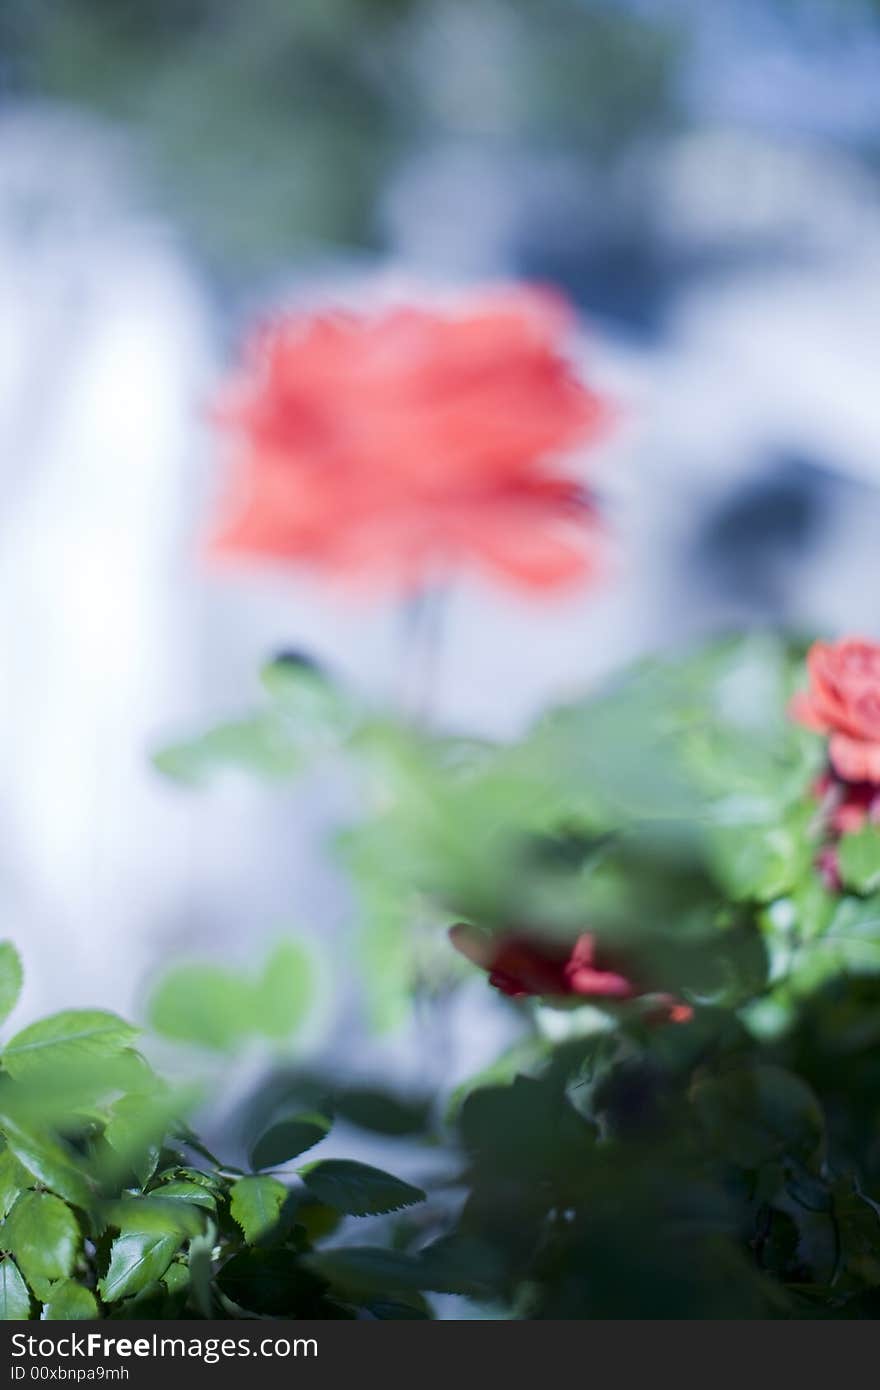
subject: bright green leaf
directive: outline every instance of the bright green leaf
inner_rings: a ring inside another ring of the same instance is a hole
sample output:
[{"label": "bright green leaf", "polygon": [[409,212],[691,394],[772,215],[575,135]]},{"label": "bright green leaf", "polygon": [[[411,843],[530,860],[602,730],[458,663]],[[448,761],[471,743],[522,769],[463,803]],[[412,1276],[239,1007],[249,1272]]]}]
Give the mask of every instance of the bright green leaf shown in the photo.
[{"label": "bright green leaf", "polygon": [[196,786],[220,771],[236,771],[249,773],[264,779],[285,779],[299,771],[302,761],[302,752],[284,721],[270,711],[252,718],[222,725],[197,738],[168,747],[154,755],[154,766],[167,776]]},{"label": "bright green leaf", "polygon": [[49,1299],[45,1304],[42,1315],[43,1320],[93,1320],[100,1316],[96,1299],[90,1290],[72,1280],[68,1279],[54,1284],[51,1290]]},{"label": "bright green leaf", "polygon": [[14,1036],[3,1051],[3,1064],[13,1078],[31,1077],[39,1070],[72,1064],[80,1061],[111,1057],[129,1047],[138,1031],[113,1013],[90,1010],[73,1010],[55,1014],[29,1026]]},{"label": "bright green leaf", "polygon": [[104,1132],[105,1140],[135,1175],[142,1186],[146,1184],[155,1171],[159,1158],[161,1143],[169,1117],[167,1100],[140,1095],[123,1095],[112,1105]]},{"label": "bright green leaf", "polygon": [[311,999],[313,970],[309,953],[301,943],[291,940],[279,943],[271,953],[255,986],[254,1015],[259,1032],[272,1039],[285,1039],[303,1022]]},{"label": "bright green leaf", "polygon": [[211,1318],[214,1313],[214,1303],[212,1289],[213,1251],[217,1235],[217,1226],[208,1218],[205,1231],[191,1240],[187,1257],[188,1272],[194,1301],[198,1310],[204,1318]]},{"label": "bright green leaf", "polygon": [[6,1217],[20,1193],[26,1188],[32,1185],[33,1180],[7,1147],[0,1154],[0,1219]]},{"label": "bright green leaf", "polygon": [[104,1302],[112,1302],[144,1290],[150,1283],[161,1278],[182,1243],[182,1237],[178,1235],[131,1231],[122,1234],[112,1243],[108,1272],[99,1283],[99,1292]]},{"label": "bright green leaf", "polygon": [[123,1198],[106,1204],[103,1213],[107,1224],[118,1227],[121,1232],[128,1233],[187,1236],[192,1238],[203,1230],[204,1219],[200,1209],[196,1204],[179,1200],[173,1197],[166,1199],[164,1187],[151,1194]]},{"label": "bright green leaf", "polygon": [[70,1275],[81,1244],[81,1234],[76,1218],[66,1203],[48,1192],[27,1191],[18,1198],[6,1222],[5,1236],[21,1270],[29,1282],[63,1279]]},{"label": "bright green leaf", "polygon": [[31,1176],[64,1199],[79,1207],[89,1208],[95,1198],[91,1181],[69,1150],[52,1135],[20,1126],[7,1116],[0,1116],[0,1120],[6,1135],[8,1148]]},{"label": "bright green leaf", "polygon": [[8,1257],[0,1259],[0,1320],[23,1320],[30,1318],[31,1306],[30,1293],[14,1261]]},{"label": "bright green leaf", "polygon": [[230,1206],[231,1214],[242,1230],[247,1241],[252,1244],[268,1233],[277,1224],[282,1206],[288,1195],[286,1186],[273,1177],[255,1177],[240,1178],[232,1188]]},{"label": "bright green leaf", "polygon": [[174,1180],[162,1185],[157,1191],[157,1195],[167,1200],[178,1201],[205,1208],[213,1212],[216,1208],[216,1199],[211,1190],[205,1186],[183,1180]]},{"label": "bright green leaf", "polygon": [[4,1020],[12,1010],[19,996],[22,984],[23,974],[20,958],[16,949],[10,941],[2,941],[0,945],[0,1023]]},{"label": "bright green leaf", "polygon": [[840,873],[846,887],[860,894],[869,894],[880,888],[880,826],[868,823],[856,832],[845,835],[840,840],[838,850]]},{"label": "bright green leaf", "polygon": [[255,1032],[258,1026],[252,985],[246,977],[213,965],[185,965],[170,971],[159,984],[150,1001],[149,1014],[154,1028],[166,1037],[223,1052],[232,1051],[241,1040]]}]

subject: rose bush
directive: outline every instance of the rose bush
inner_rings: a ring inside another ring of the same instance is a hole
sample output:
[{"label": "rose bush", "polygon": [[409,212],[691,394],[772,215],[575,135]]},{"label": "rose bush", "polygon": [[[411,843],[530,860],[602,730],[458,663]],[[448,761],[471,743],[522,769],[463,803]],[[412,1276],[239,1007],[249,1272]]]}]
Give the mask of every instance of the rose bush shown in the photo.
[{"label": "rose bush", "polygon": [[[874,1318],[880,1311],[880,1031],[880,645],[854,638],[810,648],[803,682],[803,651],[781,638],[751,636],[649,661],[545,716],[503,746],[444,732],[362,699],[301,653],[284,654],[264,668],[262,708],[161,752],[158,767],[190,785],[229,767],[276,782],[327,768],[350,818],[334,841],[355,893],[351,936],[336,947],[331,975],[350,1014],[350,972],[358,970],[365,1027],[438,1016],[460,988],[507,1015],[515,1041],[483,1074],[415,1096],[310,1073],[296,1053],[297,1031],[310,999],[309,953],[290,941],[247,970],[185,963],[158,982],[148,1012],[157,1033],[217,1063],[201,1080],[221,1092],[239,1053],[261,1046],[266,1075],[241,1116],[234,1165],[219,1163],[183,1120],[186,1097],[169,1091],[134,1047],[135,1032],[111,1013],[71,1011],[15,1033],[0,1053],[0,1312],[7,1316],[430,1318],[434,1293],[468,1298],[472,1315],[533,1318]],[[474,563],[497,578],[548,592],[594,571],[597,522],[568,454],[600,433],[609,410],[575,375],[562,350],[566,316],[554,299],[520,290],[444,311],[410,309],[374,316],[281,316],[256,335],[219,409],[234,475],[214,547],[413,591]],[[329,1138],[337,1115],[436,1175],[424,1188],[359,1160],[300,1157]],[[408,1035],[419,1074],[445,1072],[447,1025]],[[14,950],[0,946],[0,1003],[12,1008],[21,976]],[[351,1226],[373,1216],[370,1245]],[[475,966],[493,989],[474,992]]]},{"label": "rose bush", "polygon": [[[367,995],[436,998],[468,978],[453,965],[456,954],[488,975],[499,1002],[519,1018],[520,1038],[489,1069],[442,1098],[446,1120],[439,1134],[458,1161],[464,1206],[439,1202],[413,1241],[394,1254],[343,1243],[321,1255],[323,1266],[367,1288],[457,1292],[484,1313],[534,1318],[653,1317],[873,1317],[880,1303],[880,1146],[876,1126],[875,1008],[880,986],[880,875],[871,819],[838,818],[840,778],[822,773],[825,745],[786,712],[802,671],[799,651],[766,637],[714,644],[674,660],[645,663],[604,690],[551,713],[514,744],[494,748],[418,731],[364,705],[323,677],[318,682],[326,748],[346,751],[363,809],[340,846],[362,899],[357,941]],[[264,775],[315,764],[315,670],[283,663],[267,671],[268,709],[237,725],[235,740],[216,734],[173,751],[168,768],[181,774],[246,763]],[[823,883],[822,854],[834,849],[838,877]],[[450,921],[453,951],[442,950]]]}]

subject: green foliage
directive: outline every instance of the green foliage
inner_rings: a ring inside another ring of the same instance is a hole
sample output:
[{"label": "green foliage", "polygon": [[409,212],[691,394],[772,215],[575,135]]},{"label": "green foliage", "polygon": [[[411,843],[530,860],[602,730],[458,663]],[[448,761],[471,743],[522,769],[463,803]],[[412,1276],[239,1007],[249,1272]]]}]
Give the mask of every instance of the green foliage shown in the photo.
[{"label": "green foliage", "polygon": [[81,1245],[81,1234],[76,1218],[64,1201],[47,1192],[27,1191],[18,1197],[7,1218],[4,1230],[4,1239],[26,1278],[35,1288],[42,1281],[63,1280],[71,1274]]},{"label": "green foliage", "polygon": [[385,1172],[362,1163],[344,1160],[320,1160],[298,1170],[309,1191],[318,1201],[343,1213],[356,1216],[383,1214],[401,1209],[425,1200],[425,1193],[420,1189],[402,1181]]},{"label": "green foliage", "polygon": [[309,954],[301,944],[292,940],[278,943],[255,978],[247,973],[209,964],[182,965],[166,973],[152,995],[149,1008],[151,1023],[158,1033],[176,1041],[190,1043],[213,1051],[230,1052],[255,1037],[281,1042],[296,1031],[306,1014],[312,999],[313,966]]},{"label": "green foliage", "polygon": [[77,1010],[56,1014],[22,1030],[7,1043],[2,1053],[2,1064],[7,1073],[19,1081],[50,1068],[60,1068],[76,1063],[82,1058],[94,1059],[115,1057],[134,1041],[138,1031],[114,1015],[106,1012]]},{"label": "green foliage", "polygon": [[238,1180],[232,1188],[230,1210],[233,1218],[241,1228],[248,1243],[253,1244],[272,1230],[278,1222],[282,1206],[287,1198],[287,1188],[274,1177],[245,1177]]},{"label": "green foliage", "polygon": [[251,1158],[254,1169],[264,1169],[280,1167],[323,1140],[331,1127],[331,1123],[324,1115],[313,1113],[296,1115],[276,1122],[260,1136],[253,1148]]},{"label": "green foliage", "polygon": [[[224,1317],[355,1317],[368,1298],[308,1264],[343,1212],[388,1211],[423,1200],[423,1192],[381,1171],[336,1159],[281,1180],[271,1175],[244,1175],[213,1158],[183,1121],[190,1096],[165,1085],[131,1047],[137,1032],[111,1013],[69,1010],[27,1026],[5,1044],[0,1075],[0,1317],[49,1319]],[[300,982],[302,958],[297,947],[286,943],[275,952],[263,972],[248,984],[253,1009],[265,1004],[264,1032],[273,1038],[302,1014],[306,1001]],[[254,1146],[257,1157],[286,1161],[326,1136],[332,1122],[320,1113],[308,1113],[275,1124]],[[392,1287],[379,1291],[390,1309]]]},{"label": "green foliage", "polygon": [[226,723],[194,739],[167,747],[153,756],[159,771],[179,781],[196,785],[222,772],[239,771],[270,781],[284,781],[303,772],[315,759],[340,745],[351,730],[354,710],[346,696],[318,668],[304,658],[279,658],[267,665],[262,672],[262,686],[268,698],[267,707],[247,718]]},{"label": "green foliage", "polygon": [[839,866],[844,885],[854,892],[861,894],[875,893],[880,887],[880,827],[867,823],[861,830],[842,836],[839,848]]},{"label": "green foliage", "polygon": [[[835,839],[844,889],[828,888],[815,862],[834,837],[810,788],[823,756],[820,740],[788,723],[784,706],[799,677],[800,653],[766,637],[723,642],[669,661],[644,663],[607,689],[550,714],[514,744],[499,748],[419,733],[356,707],[302,660],[275,662],[264,675],[269,713],[297,755],[268,769],[286,772],[322,752],[345,753],[361,815],[341,843],[365,909],[358,931],[375,1015],[387,1023],[413,993],[452,990],[461,972],[441,929],[460,916],[484,937],[525,935],[537,950],[555,950],[587,931],[633,985],[635,999],[556,999],[556,1030],[515,1000],[524,1033],[500,1059],[447,1098],[444,1135],[434,1130],[435,1097],[401,1096],[293,1069],[280,1057],[242,1114],[241,1139],[253,1172],[223,1165],[184,1123],[185,1097],[162,1083],[134,1050],[135,1033],[111,1014],[69,1012],[20,1030],[3,1049],[0,1082],[1,1293],[10,1316],[216,1317],[426,1318],[432,1293],[454,1294],[495,1315],[525,1318],[872,1318],[880,1308],[880,907],[876,827]],[[253,1039],[279,1043],[301,1026],[311,998],[309,962],[296,942],[282,942],[265,963],[237,972],[217,966],[181,966],[157,986],[150,1018],[163,1035],[231,1056]],[[459,1197],[427,1205],[423,1189],[365,1163],[334,1156],[344,1125],[410,1143],[448,1139]],[[381,1218],[368,1246],[347,1235],[351,1217]],[[330,1136],[332,1158],[310,1156]]]},{"label": "green foliage", "polygon": [[22,985],[22,966],[17,952],[12,942],[4,941],[0,943],[0,1023],[5,1020],[16,1004]]},{"label": "green foliage", "polygon": [[7,1256],[0,1259],[0,1320],[17,1320],[29,1318],[31,1313],[31,1295],[13,1259]]},{"label": "green foliage", "polygon": [[88,1289],[72,1280],[62,1280],[52,1286],[49,1297],[44,1307],[44,1320],[70,1320],[79,1321],[96,1319],[98,1315],[98,1305],[94,1294]]}]

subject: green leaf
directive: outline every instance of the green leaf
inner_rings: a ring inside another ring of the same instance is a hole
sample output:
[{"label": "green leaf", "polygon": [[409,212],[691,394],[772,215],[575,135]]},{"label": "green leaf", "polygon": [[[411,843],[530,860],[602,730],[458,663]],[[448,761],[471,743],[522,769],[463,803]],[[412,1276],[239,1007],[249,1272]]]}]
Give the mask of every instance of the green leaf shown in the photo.
[{"label": "green leaf", "polygon": [[31,1077],[39,1070],[68,1065],[82,1061],[110,1057],[128,1048],[137,1035],[137,1030],[112,1013],[92,1010],[73,1010],[55,1014],[27,1027],[14,1036],[3,1051],[3,1064],[10,1075],[17,1079]]},{"label": "green leaf", "polygon": [[20,958],[16,949],[10,941],[2,941],[0,945],[0,1023],[8,1016],[18,1000],[23,980],[23,973]]},{"label": "green leaf", "polygon": [[90,1180],[69,1151],[52,1135],[20,1126],[7,1115],[0,1115],[0,1123],[5,1131],[8,1148],[30,1175],[59,1196],[79,1207],[87,1209],[93,1204],[94,1192]]},{"label": "green leaf", "polygon": [[419,1253],[419,1287],[429,1291],[492,1299],[505,1280],[505,1261],[500,1252],[490,1244],[478,1238],[454,1232],[435,1241]]},{"label": "green leaf", "polygon": [[319,1201],[349,1215],[371,1215],[388,1213],[423,1201],[426,1195],[423,1191],[383,1171],[358,1162],[347,1160],[322,1160],[300,1169],[300,1176],[311,1194]]},{"label": "green leaf", "polygon": [[31,1308],[30,1293],[14,1261],[8,1257],[0,1259],[0,1320],[24,1320],[30,1318]]},{"label": "green leaf", "polygon": [[736,901],[770,902],[791,891],[809,868],[812,850],[802,816],[794,817],[789,822],[770,825],[739,825],[713,829],[710,840],[713,865],[723,886]]},{"label": "green leaf", "polygon": [[329,1283],[359,1297],[374,1293],[425,1290],[478,1297],[491,1296],[503,1278],[503,1262],[497,1254],[482,1241],[457,1235],[439,1240],[416,1255],[379,1247],[338,1247],[310,1255],[304,1262]]},{"label": "green leaf", "polygon": [[61,1199],[46,1192],[28,1191],[19,1197],[6,1222],[5,1236],[21,1270],[30,1283],[46,1280],[63,1279],[70,1275],[81,1244],[81,1235],[75,1215]]},{"label": "green leaf", "polygon": [[302,1305],[316,1298],[324,1287],[314,1274],[289,1250],[254,1247],[230,1259],[217,1274],[217,1284],[225,1295],[240,1307],[256,1313],[282,1315],[294,1313],[303,1317]]},{"label": "green leaf", "polygon": [[209,1218],[204,1232],[191,1240],[187,1257],[187,1265],[192,1295],[197,1309],[203,1318],[210,1319],[214,1313],[214,1301],[212,1287],[213,1263],[213,1251],[217,1236],[217,1228],[214,1222]]},{"label": "green leaf", "polygon": [[276,1226],[282,1206],[288,1195],[287,1188],[277,1179],[270,1177],[245,1177],[237,1181],[232,1188],[230,1206],[232,1217],[241,1228],[248,1243],[253,1244]]},{"label": "green leaf", "polygon": [[841,837],[838,850],[840,872],[845,886],[857,893],[868,894],[880,889],[880,826],[868,823],[856,832]]},{"label": "green leaf", "polygon": [[205,1220],[199,1207],[195,1204],[173,1198],[165,1199],[165,1188],[161,1187],[154,1193],[123,1198],[106,1204],[103,1210],[106,1224],[118,1227],[121,1232],[128,1233],[186,1236],[191,1237],[201,1233]]},{"label": "green leaf", "polygon": [[162,1139],[172,1115],[172,1107],[168,1096],[153,1097],[136,1094],[121,1096],[111,1108],[104,1132],[106,1141],[136,1177],[141,1186],[145,1186],[155,1171],[159,1159]]},{"label": "green leaf", "polygon": [[761,1063],[750,1067],[744,1066],[694,1082],[691,1093],[695,1109],[712,1141],[727,1158],[747,1168],[754,1168],[783,1158],[796,1159],[809,1167],[815,1165],[822,1155],[825,1137],[823,1111],[814,1093],[800,1077],[777,1066]]},{"label": "green leaf", "polygon": [[104,1302],[112,1302],[141,1291],[164,1274],[182,1243],[181,1235],[128,1231],[116,1238],[112,1244],[107,1274],[99,1282],[99,1292]]},{"label": "green leaf", "polygon": [[261,976],[255,985],[254,1015],[260,1032],[268,1038],[281,1040],[288,1037],[302,1022],[307,1014],[312,994],[312,965],[309,953],[301,943],[289,939],[278,944],[268,957]]},{"label": "green leaf", "polygon": [[96,1320],[100,1315],[96,1299],[90,1290],[68,1278],[53,1285],[49,1298],[45,1304],[42,1316],[44,1320]]},{"label": "green leaf", "polygon": [[346,1293],[361,1296],[368,1294],[422,1289],[426,1287],[421,1266],[417,1258],[407,1253],[379,1247],[357,1246],[349,1248],[339,1247],[308,1256],[305,1261],[307,1266],[330,1284]]},{"label": "green leaf", "polygon": [[26,1188],[32,1185],[33,1180],[8,1148],[0,1152],[0,1220],[6,1217],[20,1193]]},{"label": "green leaf", "polygon": [[252,985],[246,977],[212,965],[185,965],[170,971],[159,984],[149,1004],[149,1016],[154,1029],[165,1037],[222,1052],[232,1052],[241,1040],[257,1031],[258,1026]]},{"label": "green leaf", "polygon": [[183,1180],[172,1180],[158,1188],[156,1193],[164,1199],[183,1202],[204,1208],[213,1212],[216,1208],[216,1198],[210,1189],[203,1185]]},{"label": "green leaf", "polygon": [[171,1296],[183,1295],[184,1299],[190,1287],[191,1277],[188,1265],[176,1259],[169,1267],[162,1281]]},{"label": "green leaf", "polygon": [[370,1132],[393,1137],[400,1137],[425,1133],[430,1114],[430,1102],[426,1100],[403,1098],[378,1089],[353,1087],[333,1092],[333,1105],[336,1112],[350,1123]]},{"label": "green leaf", "polygon": [[219,771],[245,772],[270,780],[285,779],[298,772],[302,763],[302,752],[283,719],[274,712],[270,711],[252,718],[221,725],[199,737],[170,746],[154,755],[153,762],[159,771],[176,780],[198,786]]},{"label": "green leaf", "polygon": [[331,1128],[331,1120],[316,1111],[296,1115],[278,1122],[265,1131],[255,1144],[251,1156],[252,1166],[256,1169],[265,1169],[279,1167],[323,1140]]},{"label": "green leaf", "polygon": [[859,975],[875,975],[880,973],[880,894],[867,898],[848,896],[839,899],[831,922],[822,936],[809,943],[798,960],[795,982],[800,992],[810,992],[829,976],[842,971]]}]

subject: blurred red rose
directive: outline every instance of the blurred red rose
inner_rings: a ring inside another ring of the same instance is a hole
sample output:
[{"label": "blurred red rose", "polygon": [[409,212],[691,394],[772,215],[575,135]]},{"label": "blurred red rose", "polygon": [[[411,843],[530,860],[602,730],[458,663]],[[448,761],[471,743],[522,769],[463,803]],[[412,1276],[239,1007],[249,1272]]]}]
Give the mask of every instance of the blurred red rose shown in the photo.
[{"label": "blurred red rose", "polygon": [[880,784],[880,644],[851,637],[835,644],[815,643],[810,649],[807,660],[810,683],[808,690],[795,696],[790,705],[790,715],[798,722],[818,732],[829,735],[829,757],[835,773],[845,782]]},{"label": "blurred red rose", "polygon": [[283,316],[262,327],[246,345],[244,368],[219,400],[216,414],[232,445],[231,483],[211,549],[216,553],[257,555],[358,579],[374,578],[410,589],[470,562],[516,585],[545,590],[581,579],[596,569],[598,532],[593,509],[574,473],[560,463],[560,455],[597,438],[610,418],[606,402],[579,382],[561,350],[571,320],[564,304],[548,292],[519,288],[482,296],[457,313],[405,308],[375,316]]},{"label": "blurred red rose", "polygon": [[[573,946],[549,940],[537,940],[511,933],[492,935],[460,922],[450,929],[450,938],[454,947],[470,961],[489,972],[489,983],[506,995],[513,997],[539,996],[553,1000],[628,1000],[649,994],[602,956],[594,936],[588,932],[579,936]],[[689,1021],[693,1013],[690,1007],[665,994],[653,994],[656,1018],[677,1022]]]}]

